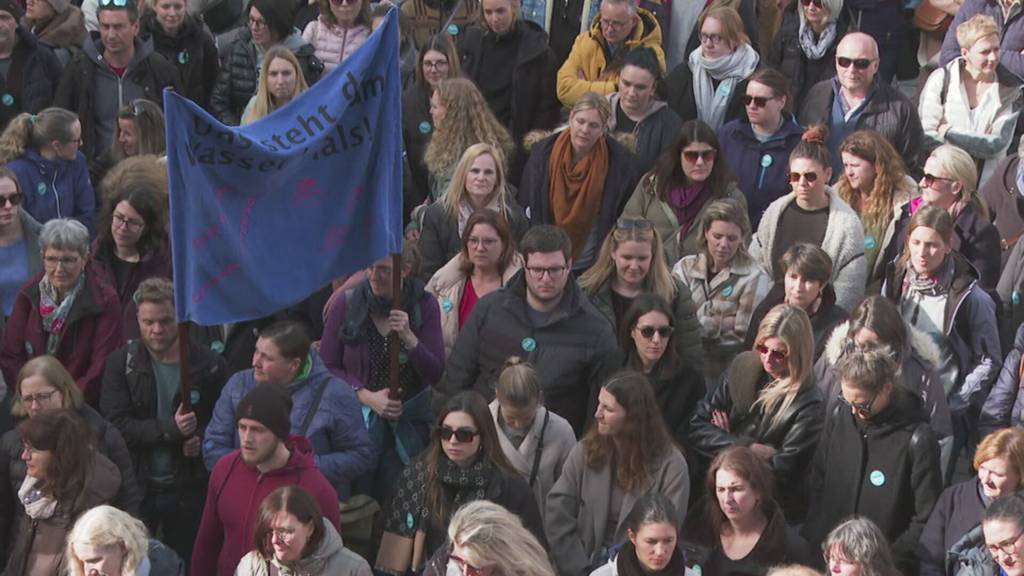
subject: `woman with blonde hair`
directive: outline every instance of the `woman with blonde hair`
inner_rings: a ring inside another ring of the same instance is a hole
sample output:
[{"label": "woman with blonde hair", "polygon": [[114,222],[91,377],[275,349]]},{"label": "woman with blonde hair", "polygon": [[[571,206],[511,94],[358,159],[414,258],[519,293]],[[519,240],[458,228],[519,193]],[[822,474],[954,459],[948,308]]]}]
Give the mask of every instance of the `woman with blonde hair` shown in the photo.
[{"label": "woman with blonde hair", "polygon": [[780,487],[784,487],[777,499],[790,524],[801,521],[807,505],[802,482],[811,462],[823,421],[821,393],[814,384],[812,368],[814,345],[811,323],[804,309],[788,304],[779,304],[767,314],[759,326],[752,351],[742,353],[735,358],[717,386],[699,403],[691,424],[692,448],[707,462],[723,449],[746,439],[755,453],[767,460]]},{"label": "woman with blonde hair", "polygon": [[534,535],[524,528],[521,519],[499,504],[486,500],[477,500],[463,505],[453,516],[448,528],[449,547],[440,549],[424,573],[439,576],[444,576],[453,563],[459,574],[491,574],[495,576],[555,576],[555,571],[544,548]]},{"label": "woman with blonde hair", "polygon": [[121,510],[105,504],[91,509],[78,518],[67,538],[65,557],[68,576],[89,576],[99,572],[106,576],[178,576],[184,574],[184,563],[173,550],[156,540],[150,538],[142,521]]},{"label": "woman with blonde hair", "polygon": [[632,153],[609,136],[610,105],[605,97],[589,91],[572,108],[569,115],[569,127],[534,144],[525,167],[519,190],[520,204],[528,210],[531,224],[550,224],[563,228],[570,237],[572,248],[572,270],[584,271],[595,262],[602,241],[614,226],[639,178],[637,159]]},{"label": "woman with blonde hair", "polygon": [[842,159],[843,171],[835,187],[838,196],[859,214],[864,225],[865,246],[864,251],[867,262],[867,292],[876,295],[880,290],[889,247],[893,242],[902,206],[919,195],[918,185],[907,173],[903,161],[890,142],[877,131],[866,129],[854,132],[843,141],[839,150]]},{"label": "woman with blonde hair", "polygon": [[673,267],[673,275],[687,285],[694,302],[701,329],[704,375],[707,382],[717,382],[722,373],[736,355],[741,352],[757,305],[765,298],[772,286],[772,280],[760,265],[753,261],[746,249],[746,242],[752,232],[747,211],[741,203],[728,197],[710,203],[700,221],[699,241],[700,251],[696,254],[685,256]]},{"label": "woman with blonde hair", "polygon": [[666,263],[661,238],[649,220],[622,217],[617,220],[615,226],[604,239],[594,264],[578,279],[579,285],[588,295],[595,306],[610,321],[615,332],[619,332],[630,305],[640,294],[650,292],[662,298],[672,306],[675,331],[673,338],[679,357],[699,371],[703,365],[700,347],[700,331],[693,298],[687,285],[672,276]]},{"label": "woman with blonde hair", "polygon": [[303,32],[303,38],[314,47],[314,53],[324,64],[325,72],[329,72],[355,53],[368,39],[371,31],[371,21],[370,0],[315,0],[320,12],[318,18],[308,23]]},{"label": "woman with blonde hair", "polygon": [[464,78],[448,78],[437,83],[430,98],[430,113],[435,129],[424,155],[424,161],[431,177],[431,199],[435,201],[440,199],[448,189],[460,159],[469,147],[477,143],[487,143],[500,152],[500,157],[494,160],[506,167],[511,159],[515,146],[507,129],[498,121],[474,82]]},{"label": "woman with blonde hair", "polygon": [[162,111],[156,103],[141,98],[133,100],[121,107],[117,114],[114,141],[111,148],[94,161],[90,167],[90,176],[97,187],[109,171],[123,159],[145,155],[154,155],[166,158],[166,145],[164,116]]},{"label": "woman with blonde hair", "polygon": [[462,155],[447,190],[441,198],[427,207],[423,214],[420,238],[418,242],[421,256],[420,277],[428,279],[460,251],[460,241],[469,218],[478,210],[488,208],[504,219],[513,232],[513,239],[517,244],[529,225],[522,209],[510,193],[506,178],[506,168],[503,162],[504,154],[492,144],[482,142],[471,145]]},{"label": "woman with blonde hair", "polygon": [[277,45],[267,50],[262,62],[257,90],[243,112],[241,124],[245,125],[254,123],[287,104],[309,88],[302,71],[301,65],[292,51],[284,45]]}]

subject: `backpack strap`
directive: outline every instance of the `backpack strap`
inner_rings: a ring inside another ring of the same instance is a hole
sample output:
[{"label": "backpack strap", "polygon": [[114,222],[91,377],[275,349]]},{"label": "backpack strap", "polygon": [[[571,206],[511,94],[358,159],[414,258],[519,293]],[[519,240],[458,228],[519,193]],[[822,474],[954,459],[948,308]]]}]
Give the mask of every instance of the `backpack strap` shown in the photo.
[{"label": "backpack strap", "polygon": [[550,419],[550,410],[545,409],[545,414],[536,449],[529,482],[531,489],[534,485],[539,471],[544,438],[547,426]]},{"label": "backpack strap", "polygon": [[330,381],[329,377],[324,379],[324,380],[318,388],[311,404],[303,420],[299,433],[304,436],[305,436],[312,421],[321,403],[326,388]]}]

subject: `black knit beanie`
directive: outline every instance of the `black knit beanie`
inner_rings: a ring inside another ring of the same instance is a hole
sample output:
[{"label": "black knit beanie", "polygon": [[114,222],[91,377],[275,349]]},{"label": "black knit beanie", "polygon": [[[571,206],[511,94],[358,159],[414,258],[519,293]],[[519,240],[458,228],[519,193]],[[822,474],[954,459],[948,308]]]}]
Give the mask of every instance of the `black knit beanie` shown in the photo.
[{"label": "black knit beanie", "polygon": [[277,384],[261,384],[251,390],[238,404],[235,417],[236,424],[242,418],[254,420],[264,425],[279,438],[283,441],[287,439],[291,430],[290,416],[293,404],[292,400],[285,387]]}]

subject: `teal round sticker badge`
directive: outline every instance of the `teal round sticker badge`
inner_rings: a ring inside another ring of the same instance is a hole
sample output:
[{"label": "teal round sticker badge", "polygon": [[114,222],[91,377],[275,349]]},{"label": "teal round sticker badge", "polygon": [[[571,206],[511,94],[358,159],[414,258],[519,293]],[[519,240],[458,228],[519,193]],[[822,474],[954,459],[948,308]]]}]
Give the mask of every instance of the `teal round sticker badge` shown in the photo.
[{"label": "teal round sticker badge", "polygon": [[454,306],[450,299],[446,298],[442,301],[442,307],[444,312],[449,314],[452,310]]},{"label": "teal round sticker badge", "polygon": [[1020,304],[1021,300],[1021,295],[1019,291],[1014,290],[1012,293],[1011,297],[1013,304],[1018,305]]},{"label": "teal round sticker badge", "polygon": [[523,350],[527,352],[531,352],[535,350],[537,346],[537,343],[535,339],[531,337],[525,337],[521,342],[521,346]]},{"label": "teal round sticker badge", "polygon": [[190,400],[193,405],[198,404],[201,398],[200,393],[198,390],[192,390],[190,394]]},{"label": "teal round sticker badge", "polygon": [[38,194],[43,195],[47,193],[47,184],[44,182],[40,182],[37,186],[37,192]]},{"label": "teal round sticker badge", "polygon": [[182,64],[186,64],[189,60],[189,56],[187,51],[183,50],[183,51],[179,52],[177,56],[178,61]]},{"label": "teal round sticker badge", "polygon": [[454,36],[458,35],[460,31],[459,26],[453,23],[448,25],[447,30],[448,34]]},{"label": "teal round sticker badge", "polygon": [[423,134],[429,134],[432,130],[432,125],[427,121],[422,121],[418,126],[419,131]]},{"label": "teal round sticker badge", "polygon": [[773,157],[768,154],[764,154],[761,158],[760,165],[765,168],[770,167],[773,163]]},{"label": "teal round sticker badge", "polygon": [[219,354],[224,352],[225,347],[224,343],[220,340],[214,340],[210,346],[211,350]]},{"label": "teal round sticker badge", "polygon": [[876,248],[877,244],[876,240],[873,236],[867,235],[869,236],[865,236],[865,249],[871,250]]},{"label": "teal round sticker badge", "polygon": [[6,93],[0,96],[0,101],[2,101],[3,105],[8,107],[13,106],[15,100],[13,95],[9,93]]},{"label": "teal round sticker badge", "polygon": [[729,297],[733,294],[734,290],[734,285],[730,285],[725,287],[722,291],[722,295],[725,297]]},{"label": "teal round sticker badge", "polygon": [[400,352],[399,355],[399,362],[400,364],[404,364],[408,362],[408,354],[404,352]]},{"label": "teal round sticker badge", "polygon": [[729,96],[731,92],[731,88],[727,85],[723,83],[719,86],[718,91],[718,95],[725,97]]},{"label": "teal round sticker badge", "polygon": [[882,487],[885,483],[885,476],[883,472],[879,470],[873,470],[869,476],[869,480],[873,486],[878,487]]},{"label": "teal round sticker badge", "polygon": [[415,524],[414,522],[414,518],[411,512],[407,512],[406,520],[406,524],[408,529],[412,529],[413,528]]}]

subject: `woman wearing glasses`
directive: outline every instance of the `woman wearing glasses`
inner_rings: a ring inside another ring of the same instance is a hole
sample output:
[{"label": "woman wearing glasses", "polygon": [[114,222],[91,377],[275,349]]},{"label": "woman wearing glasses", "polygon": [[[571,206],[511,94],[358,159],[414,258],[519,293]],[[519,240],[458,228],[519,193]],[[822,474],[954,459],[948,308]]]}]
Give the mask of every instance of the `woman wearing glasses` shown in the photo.
[{"label": "woman wearing glasses", "polygon": [[107,356],[122,345],[122,313],[117,294],[104,275],[89,266],[89,233],[79,221],[58,218],[44,225],[40,235],[40,251],[43,263],[43,272],[31,278],[21,289],[3,335],[3,343],[0,349],[0,367],[7,382],[15,382],[18,371],[32,358],[45,354],[54,355],[71,374],[88,402],[94,406],[98,405],[103,370]]},{"label": "woman wearing glasses", "polygon": [[441,198],[427,207],[423,214],[420,237],[418,243],[422,259],[420,275],[424,280],[429,279],[440,269],[460,252],[460,240],[464,235],[469,218],[479,210],[488,209],[504,221],[513,234],[504,245],[511,253],[528,227],[526,216],[514,198],[507,184],[504,154],[494,145],[481,142],[469,146],[460,159],[447,190]]},{"label": "woman wearing glasses", "polygon": [[274,0],[248,0],[245,11],[248,16],[248,25],[224,51],[225,55],[210,97],[210,111],[223,123],[230,126],[240,125],[245,107],[256,92],[259,84],[259,73],[265,53],[273,47],[281,45],[292,51],[299,62],[305,82],[310,85],[318,80],[325,65],[314,55],[314,47],[303,39],[299,30],[293,28],[293,3]]},{"label": "woman wearing glasses", "polygon": [[998,574],[1008,576],[1021,576],[1024,572],[1024,496],[1017,494],[1011,494],[997,499],[986,509],[982,525],[970,532],[948,552],[955,558],[954,573],[959,575],[974,574]]},{"label": "woman wearing glasses", "polygon": [[832,160],[826,144],[828,131],[823,125],[809,127],[789,158],[789,178],[793,192],[775,201],[766,209],[750,246],[751,255],[777,281],[787,272],[779,266],[781,258],[792,245],[803,242],[821,247],[832,260],[831,284],[835,290],[837,306],[845,310],[852,310],[864,296],[867,269],[864,254],[864,233],[860,217],[838,195],[828,183],[832,177]]},{"label": "woman wearing glasses", "polygon": [[666,262],[676,262],[684,256],[700,252],[699,228],[702,216],[710,203],[721,198],[732,198],[746,210],[746,197],[736,184],[725,163],[718,160],[720,145],[714,130],[700,120],[690,120],[683,124],[678,139],[661,157],[653,170],[643,176],[626,205],[622,215],[629,218],[643,218],[652,222],[664,244]]},{"label": "woman wearing glasses", "polygon": [[687,60],[671,71],[666,79],[667,100],[671,108],[682,118],[698,118],[716,131],[727,121],[743,117],[742,99],[748,79],[759,66],[760,57],[744,31],[743,21],[734,8],[720,5],[702,13],[697,24],[701,46],[690,53]]},{"label": "woman wearing glasses", "polygon": [[344,546],[342,539],[331,522],[323,516],[318,502],[308,491],[297,485],[278,488],[264,498],[255,516],[253,549],[241,559],[235,571],[235,576],[270,576],[274,574],[285,574],[297,576],[332,575],[343,576],[372,576],[372,572],[366,560]]},{"label": "woman wearing glasses", "polygon": [[708,463],[722,450],[743,440],[759,456],[767,460],[779,486],[783,488],[776,497],[790,524],[802,520],[806,505],[803,483],[822,425],[822,398],[813,381],[813,338],[811,325],[806,313],[796,306],[781,304],[772,309],[760,324],[753,351],[743,353],[735,358],[721,380],[706,397],[701,400],[691,421],[691,446]]},{"label": "woman wearing glasses", "polygon": [[39,237],[42,226],[23,209],[25,196],[19,184],[16,174],[8,168],[0,166],[0,315],[4,318],[11,316],[19,289],[27,279],[39,273],[43,267],[39,249]]},{"label": "woman wearing glasses", "polygon": [[799,110],[809,89],[820,81],[831,79],[835,76],[835,55],[838,42],[845,34],[849,25],[849,17],[843,10],[843,0],[801,0],[789,3],[783,11],[780,28],[765,58],[766,65],[777,70],[789,79],[794,97],[792,109]]},{"label": "woman wearing glasses", "polygon": [[595,306],[611,323],[614,331],[619,332],[625,323],[624,319],[633,301],[644,293],[653,293],[670,304],[676,329],[673,347],[683,363],[700,371],[703,363],[700,347],[700,329],[692,296],[686,284],[672,276],[666,263],[660,237],[649,220],[622,217],[618,219],[615,226],[604,239],[594,264],[579,279],[579,285],[588,295]]},{"label": "woman wearing glasses", "polygon": [[474,500],[487,500],[503,506],[518,517],[526,528],[542,543],[546,542],[538,506],[531,489],[510,464],[503,453],[485,400],[475,390],[458,394],[447,401],[440,412],[429,447],[421,456],[401,473],[393,496],[384,513],[384,533],[375,566],[376,570],[388,574],[403,575],[409,570],[419,571],[436,550],[444,545],[450,521],[457,508]]},{"label": "woman wearing glasses", "polygon": [[307,24],[302,37],[314,47],[316,56],[324,63],[325,71],[329,72],[355,53],[357,49],[365,43],[371,31],[370,0],[317,0],[319,15],[317,19]]},{"label": "woman wearing glasses", "polygon": [[867,272],[867,293],[876,294],[880,291],[886,265],[891,261],[885,257],[896,240],[896,231],[903,205],[920,195],[918,185],[907,173],[903,161],[887,139],[874,130],[867,129],[854,132],[843,141],[839,149],[842,160],[843,172],[835,186],[838,195],[860,215],[864,225],[865,244],[864,248]]},{"label": "woman wearing glasses", "polygon": [[833,408],[815,454],[809,480],[810,508],[801,534],[815,546],[824,542],[831,528],[850,515],[864,516],[876,523],[887,541],[891,542],[896,562],[902,574],[918,574],[918,542],[923,528],[942,490],[938,443],[920,397],[898,383],[898,367],[887,350],[874,350],[844,355],[837,368],[841,389],[840,402]]},{"label": "woman wearing glasses", "polygon": [[667,497],[683,518],[688,505],[690,482],[686,461],[675,444],[661,416],[653,390],[644,375],[631,371],[624,371],[614,375],[600,387],[594,424],[570,454],[559,479],[548,495],[545,522],[551,545],[551,555],[561,576],[587,576],[596,569],[606,564],[613,549],[627,540],[627,518],[637,500],[647,494],[660,493]]},{"label": "woman wearing glasses", "polygon": [[756,71],[751,77],[743,97],[746,116],[726,123],[719,131],[723,160],[738,179],[740,189],[745,191],[750,221],[754,227],[758,226],[762,214],[769,204],[790,191],[788,179],[788,160],[790,154],[800,141],[803,128],[797,124],[793,115],[792,97],[787,78],[774,69],[767,68]]},{"label": "woman wearing glasses", "polygon": [[957,548],[964,549],[963,544],[959,544],[967,534],[979,526],[986,509],[998,498],[1018,492],[1024,481],[1024,430],[1017,428],[1006,428],[988,435],[979,445],[973,459],[976,476],[945,489],[941,495],[924,528],[920,538],[921,576],[941,576],[947,573],[948,551]]},{"label": "woman wearing glasses", "polygon": [[601,243],[622,211],[630,192],[636,185],[639,175],[636,157],[625,147],[609,136],[610,105],[605,97],[594,92],[586,92],[570,110],[568,128],[554,134],[533,145],[524,172],[519,190],[520,204],[526,208],[532,225],[543,224],[555,225],[564,229],[571,239],[573,271],[584,271],[595,262]]},{"label": "woman wearing glasses", "polygon": [[673,269],[673,274],[688,286],[697,310],[697,317],[701,327],[704,374],[706,382],[715,383],[735,356],[744,349],[743,344],[750,328],[755,307],[764,300],[772,285],[771,279],[763,269],[748,256],[745,243],[750,236],[750,225],[746,210],[741,203],[728,198],[711,202],[700,221],[699,252],[682,258]]},{"label": "woman wearing glasses", "polygon": [[1000,26],[993,17],[986,14],[977,14],[957,26],[955,32],[961,56],[931,73],[921,91],[919,109],[924,136],[934,145],[948,143],[962,148],[978,161],[980,182],[986,182],[1010,146],[1021,107],[1021,79],[999,67],[1001,35]]}]

